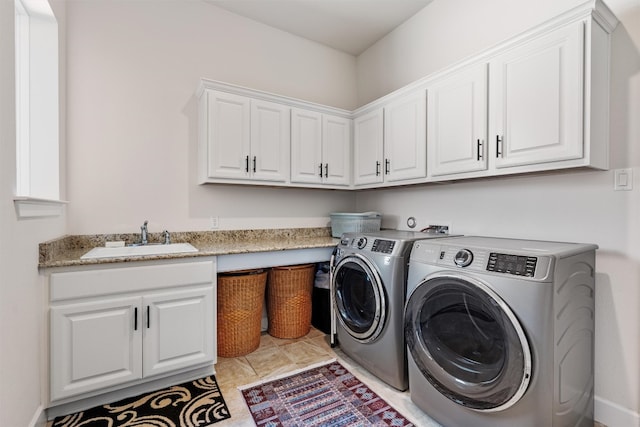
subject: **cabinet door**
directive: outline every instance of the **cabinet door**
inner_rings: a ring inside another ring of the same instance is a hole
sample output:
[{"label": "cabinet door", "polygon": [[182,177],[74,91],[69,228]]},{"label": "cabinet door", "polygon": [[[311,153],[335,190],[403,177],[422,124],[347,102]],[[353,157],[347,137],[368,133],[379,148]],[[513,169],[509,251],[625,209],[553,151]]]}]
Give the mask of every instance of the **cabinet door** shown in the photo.
[{"label": "cabinet door", "polygon": [[436,176],[483,170],[487,169],[486,152],[487,128],[488,119],[487,114],[487,64],[483,63],[455,74],[429,87],[427,114],[427,141],[429,172],[430,176]]},{"label": "cabinet door", "polygon": [[145,314],[143,326],[144,336],[144,350],[143,373],[145,377],[191,366],[196,364],[215,360],[216,353],[215,344],[215,313],[214,292],[212,287],[204,287],[199,289],[185,290],[178,290],[144,297],[143,302],[145,309]]},{"label": "cabinet door", "polygon": [[355,185],[361,185],[379,183],[383,182],[384,178],[382,172],[384,136],[384,114],[383,109],[379,109],[365,115],[355,118],[353,122],[354,130],[353,146],[354,150],[354,155],[353,172]]},{"label": "cabinet door", "polygon": [[385,162],[384,167],[385,181],[396,181],[426,177],[426,91],[418,91],[416,93],[394,101],[385,107],[384,118],[384,142]]},{"label": "cabinet door", "polygon": [[207,91],[207,165],[208,176],[212,178],[222,178],[249,179],[250,159],[250,99],[245,97],[216,91]]},{"label": "cabinet door", "polygon": [[252,179],[269,181],[286,182],[289,176],[290,136],[290,108],[282,105],[265,101],[251,100],[251,145],[250,172]]},{"label": "cabinet door", "polygon": [[492,142],[494,146],[496,159],[495,164],[499,168],[581,158],[583,154],[583,110],[584,22],[579,22],[557,30],[498,56],[491,62],[491,107],[493,118]]},{"label": "cabinet door", "polygon": [[322,114],[297,108],[292,110],[291,159],[291,182],[306,183],[322,183]]},{"label": "cabinet door", "polygon": [[323,127],[322,136],[323,153],[322,158],[324,162],[323,169],[323,182],[327,184],[340,185],[350,185],[351,159],[351,120],[345,118],[326,115],[323,115]]},{"label": "cabinet door", "polygon": [[51,307],[50,313],[51,379],[51,397],[52,401],[142,378],[142,361],[140,297],[124,297],[104,300],[99,302],[89,302],[56,306]]}]

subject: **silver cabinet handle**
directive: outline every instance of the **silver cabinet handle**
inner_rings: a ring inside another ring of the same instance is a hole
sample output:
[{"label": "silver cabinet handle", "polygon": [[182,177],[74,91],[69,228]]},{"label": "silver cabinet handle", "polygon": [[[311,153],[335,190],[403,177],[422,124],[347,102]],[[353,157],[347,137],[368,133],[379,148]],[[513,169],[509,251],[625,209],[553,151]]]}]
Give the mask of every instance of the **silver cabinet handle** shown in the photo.
[{"label": "silver cabinet handle", "polygon": [[502,148],[503,141],[503,137],[500,135],[496,135],[496,158],[503,157]]},{"label": "silver cabinet handle", "polygon": [[479,161],[483,158],[483,154],[482,150],[483,146],[483,140],[479,139],[477,139],[477,161]]}]

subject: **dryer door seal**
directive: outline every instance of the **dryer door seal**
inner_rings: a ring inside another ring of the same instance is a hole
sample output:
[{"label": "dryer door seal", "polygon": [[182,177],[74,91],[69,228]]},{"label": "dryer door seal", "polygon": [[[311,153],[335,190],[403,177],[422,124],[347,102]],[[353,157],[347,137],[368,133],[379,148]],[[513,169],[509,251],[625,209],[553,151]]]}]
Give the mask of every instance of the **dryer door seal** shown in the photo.
[{"label": "dryer door seal", "polygon": [[333,291],[337,318],[348,333],[353,337],[361,342],[371,342],[379,336],[385,324],[387,307],[383,284],[377,270],[367,258],[357,254],[352,254],[341,259],[335,268],[333,280]]},{"label": "dryer door seal", "polygon": [[410,356],[427,380],[442,394],[457,404],[474,410],[492,412],[504,410],[515,404],[524,394],[531,379],[532,363],[530,347],[522,327],[514,314],[504,301],[486,284],[474,278],[458,274],[437,273],[424,279],[412,292],[406,304],[404,324],[406,341]]}]

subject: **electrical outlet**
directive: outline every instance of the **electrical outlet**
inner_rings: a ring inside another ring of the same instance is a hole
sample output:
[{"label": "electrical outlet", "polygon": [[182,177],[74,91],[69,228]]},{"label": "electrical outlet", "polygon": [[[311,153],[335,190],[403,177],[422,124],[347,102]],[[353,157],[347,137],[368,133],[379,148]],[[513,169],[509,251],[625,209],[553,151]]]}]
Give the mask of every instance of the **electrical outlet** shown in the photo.
[{"label": "electrical outlet", "polygon": [[211,229],[218,229],[219,227],[219,218],[216,216],[211,216],[210,219]]}]

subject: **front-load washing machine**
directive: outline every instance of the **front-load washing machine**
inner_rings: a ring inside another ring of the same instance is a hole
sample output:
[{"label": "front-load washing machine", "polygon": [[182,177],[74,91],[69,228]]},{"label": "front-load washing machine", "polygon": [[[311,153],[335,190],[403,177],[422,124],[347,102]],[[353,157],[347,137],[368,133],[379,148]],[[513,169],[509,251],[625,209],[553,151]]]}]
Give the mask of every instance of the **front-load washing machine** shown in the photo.
[{"label": "front-load washing machine", "polygon": [[407,390],[406,350],[404,342],[403,325],[403,314],[406,290],[407,267],[412,244],[415,240],[446,237],[446,235],[394,230],[383,230],[370,233],[346,233],[342,235],[341,241],[336,250],[332,272],[331,291],[336,315],[335,328],[339,345],[342,351],[379,378],[398,390]]},{"label": "front-load washing machine", "polygon": [[410,258],[404,321],[407,348],[410,396],[414,403],[435,420],[447,427],[593,427],[594,307],[595,245],[474,237],[459,237],[439,240],[415,242]]}]

